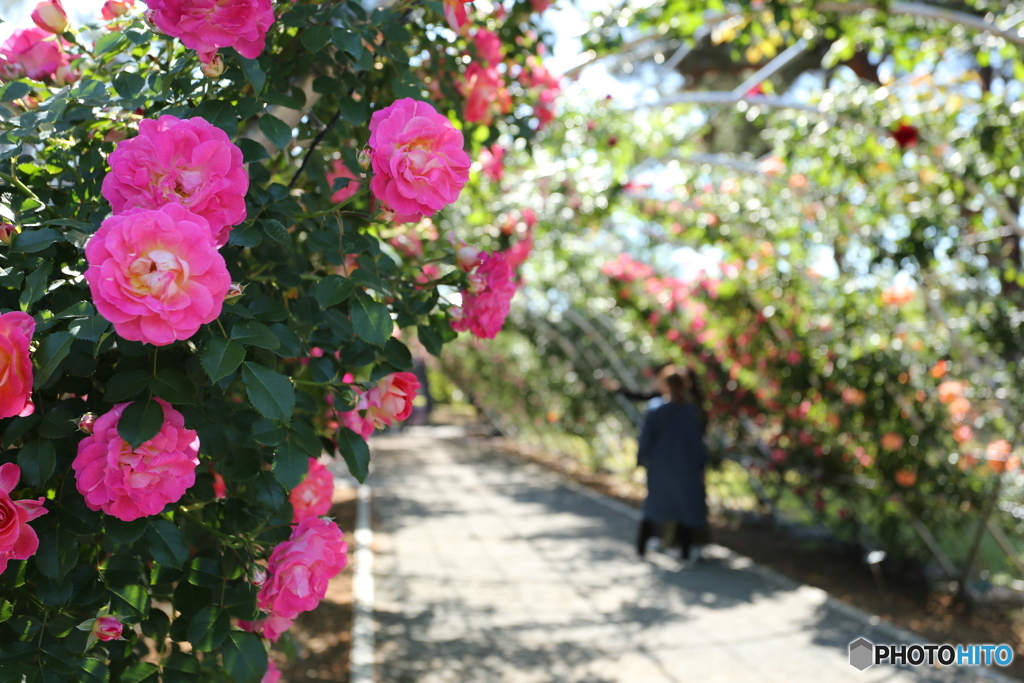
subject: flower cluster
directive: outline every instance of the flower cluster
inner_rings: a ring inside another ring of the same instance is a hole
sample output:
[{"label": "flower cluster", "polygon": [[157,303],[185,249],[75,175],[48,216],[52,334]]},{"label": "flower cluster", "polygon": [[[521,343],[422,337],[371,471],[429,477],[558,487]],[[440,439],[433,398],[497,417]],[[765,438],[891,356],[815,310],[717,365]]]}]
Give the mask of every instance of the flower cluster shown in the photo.
[{"label": "flower cluster", "polygon": [[329,581],[343,570],[347,563],[347,545],[343,539],[343,534],[335,522],[314,516],[303,520],[293,530],[289,539],[276,547],[269,558],[267,570],[270,578],[262,585],[257,598],[258,607],[270,616],[258,622],[239,622],[242,628],[260,632],[270,640],[275,641],[288,629],[299,613],[314,609],[325,595]]},{"label": "flower cluster", "polygon": [[374,430],[407,419],[412,411],[413,403],[420,386],[419,381],[413,373],[401,372],[388,375],[380,379],[374,387],[367,391],[356,388],[357,400],[353,411],[338,414],[342,424],[366,439]]},{"label": "flower cluster", "polygon": [[120,143],[109,159],[111,170],[104,179],[102,189],[114,211],[85,246],[89,266],[85,276],[100,314],[112,322],[117,333],[126,339],[163,346],[187,338],[218,317],[231,284],[224,259],[216,250],[228,242],[231,227],[246,219],[245,196],[249,183],[240,151],[221,130],[201,118],[182,120],[169,115],[139,123],[140,135]]},{"label": "flower cluster", "polygon": [[67,51],[67,43],[52,31],[37,27],[15,30],[0,47],[0,81],[10,81],[25,77],[35,80],[62,86],[75,82],[80,75],[70,66],[73,58]]},{"label": "flower cluster", "polygon": [[113,409],[96,420],[93,434],[79,442],[77,455],[72,464],[76,477],[76,486],[90,509],[103,511],[123,521],[129,521],[160,513],[168,503],[175,503],[195,481],[195,470],[198,464],[199,441],[196,432],[185,428],[183,415],[161,399],[156,398],[163,411],[163,423],[158,434],[134,450],[118,433],[118,422],[129,403],[116,404]]},{"label": "flower cluster", "polygon": [[495,113],[504,115],[511,111],[512,105],[511,96],[505,86],[504,80],[498,70],[492,66],[483,66],[478,63],[473,63],[466,70],[464,82],[460,84],[460,91],[466,99],[464,110],[464,119],[470,123],[478,123],[488,126],[492,123]]},{"label": "flower cluster", "polygon": [[120,143],[107,160],[111,170],[103,180],[102,193],[110,203],[116,215],[134,208],[157,209],[169,204],[177,204],[207,221],[217,248],[227,243],[232,227],[246,219],[245,197],[249,184],[248,175],[243,165],[243,155],[223,131],[201,118],[183,119],[165,115],[156,120],[140,121],[138,136]]},{"label": "flower cluster", "polygon": [[369,125],[371,158],[374,175],[370,187],[375,197],[395,212],[396,221],[415,222],[455,201],[468,179],[470,160],[464,149],[464,135],[428,103],[404,98],[373,114]]},{"label": "flower cluster", "polygon": [[515,293],[516,287],[513,277],[513,270],[505,255],[500,252],[482,254],[479,264],[474,272],[470,274],[471,288],[462,292],[462,304],[456,318],[452,323],[452,328],[459,332],[468,330],[478,338],[493,339],[501,329],[509,312],[511,300]]},{"label": "flower cluster", "polygon": [[185,46],[196,51],[201,61],[207,65],[214,61],[220,48],[233,47],[245,58],[256,59],[264,50],[268,30],[275,20],[272,0],[148,0],[151,22],[163,33],[180,39]]}]

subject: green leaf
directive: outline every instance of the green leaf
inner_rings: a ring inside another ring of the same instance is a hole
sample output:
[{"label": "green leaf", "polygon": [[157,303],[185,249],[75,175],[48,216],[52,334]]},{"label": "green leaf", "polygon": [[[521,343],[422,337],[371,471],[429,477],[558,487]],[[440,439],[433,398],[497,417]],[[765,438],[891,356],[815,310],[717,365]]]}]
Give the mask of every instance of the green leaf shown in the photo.
[{"label": "green leaf", "polygon": [[238,117],[233,105],[228,101],[206,100],[194,109],[191,116],[202,118],[226,132],[230,138],[237,134],[238,126]]},{"label": "green leaf", "polygon": [[23,97],[31,92],[31,88],[26,83],[19,81],[14,81],[0,88],[0,102],[10,102]]},{"label": "green leaf", "polygon": [[48,280],[53,266],[53,262],[46,262],[41,266],[32,270],[25,279],[25,287],[19,299],[20,308],[22,312],[27,312],[33,304],[44,296],[47,290]]},{"label": "green leaf", "polygon": [[287,440],[275,449],[274,470],[274,475],[287,490],[291,490],[300,483],[308,470],[308,456],[300,446],[291,440]]},{"label": "green leaf", "polygon": [[266,446],[274,446],[281,443],[287,435],[286,427],[265,418],[261,418],[253,424],[251,431],[251,436],[259,443]]},{"label": "green leaf", "polygon": [[50,228],[40,228],[16,233],[12,240],[10,251],[17,253],[32,253],[40,251],[48,247],[60,238],[60,233]]},{"label": "green leaf", "polygon": [[331,33],[331,40],[336,46],[356,58],[360,57],[363,51],[362,43],[359,34],[344,28],[334,28]]},{"label": "green leaf", "polygon": [[257,59],[249,59],[239,56],[240,61],[247,79],[252,85],[256,95],[260,94],[266,83],[266,75],[259,63]]},{"label": "green leaf", "polygon": [[14,612],[12,604],[8,600],[4,599],[0,601],[0,623],[1,623],[9,619],[13,616]]},{"label": "green leaf", "polygon": [[[246,581],[227,588],[225,596],[224,607],[231,616],[249,621],[257,619],[259,612],[257,605],[258,588]],[[0,606],[0,621],[2,621],[2,606]]]},{"label": "green leaf", "polygon": [[243,160],[246,164],[260,161],[269,158],[269,154],[264,146],[257,142],[248,138],[244,138],[237,141],[236,144],[243,153]]},{"label": "green leaf", "polygon": [[233,328],[231,334],[232,339],[238,343],[272,350],[280,347],[280,341],[267,326],[259,322],[250,320],[237,323]]},{"label": "green leaf", "polygon": [[136,396],[147,388],[150,382],[150,377],[149,373],[139,370],[118,372],[108,381],[104,400],[113,403],[121,402]]},{"label": "green leaf", "polygon": [[261,365],[250,362],[245,362],[242,367],[242,375],[249,399],[258,412],[267,418],[288,422],[294,409],[295,395],[291,382],[284,376]]},{"label": "green leaf", "polygon": [[301,40],[304,46],[311,52],[316,52],[326,46],[331,39],[332,30],[330,26],[316,25],[310,25],[303,31]]},{"label": "green leaf", "polygon": [[75,566],[78,560],[78,548],[74,535],[67,530],[57,521],[55,516],[47,515],[52,518],[41,524],[37,523],[36,529],[39,540],[39,547],[34,559],[40,571],[49,578],[59,581]]},{"label": "green leaf", "polygon": [[175,568],[181,568],[189,555],[189,548],[183,533],[179,527],[167,519],[153,519],[146,531],[146,537],[149,542],[154,559],[162,565]]},{"label": "green leaf", "polygon": [[193,683],[201,679],[201,669],[199,661],[193,656],[176,650],[164,664],[162,678],[164,683]]},{"label": "green leaf", "polygon": [[230,617],[228,613],[220,610],[216,605],[207,605],[194,616],[188,628],[188,638],[195,650],[200,651],[210,651],[220,646],[227,637],[230,630]]},{"label": "green leaf", "polygon": [[202,366],[212,381],[216,382],[232,373],[241,363],[245,357],[245,348],[237,343],[226,339],[215,338],[205,344],[201,357]]},{"label": "green leaf", "polygon": [[350,472],[359,482],[363,483],[368,475],[370,456],[369,448],[365,440],[359,435],[346,427],[340,427],[337,434],[338,448],[346,463]]},{"label": "green leaf", "polygon": [[20,467],[23,482],[32,486],[41,486],[53,473],[56,461],[55,447],[53,442],[49,440],[38,439],[27,442],[18,452],[17,460]]},{"label": "green leaf", "polygon": [[96,43],[94,53],[97,57],[119,48],[126,38],[122,32],[118,31],[111,31],[102,36]]},{"label": "green leaf", "polygon": [[259,223],[263,228],[265,233],[272,239],[280,244],[287,246],[291,246],[291,237],[284,225],[276,220],[266,220]]},{"label": "green leaf", "polygon": [[251,633],[240,631],[231,631],[222,648],[224,665],[234,683],[259,683],[268,668],[267,654],[259,638]]},{"label": "green leaf", "polygon": [[112,603],[113,611],[117,614],[130,615],[139,618],[143,616],[148,612],[149,594],[145,586],[136,584],[119,586],[109,586],[109,591],[117,598]]},{"label": "green leaf", "polygon": [[129,544],[133,543],[141,537],[147,528],[148,520],[144,518],[135,520],[129,522],[125,522],[109,516],[105,521],[105,530],[108,537],[116,544]]},{"label": "green leaf", "polygon": [[126,407],[118,422],[118,435],[127,442],[133,450],[137,448],[154,437],[159,431],[163,423],[164,416],[162,407],[153,398],[149,397],[144,399],[137,400]]},{"label": "green leaf", "polygon": [[259,124],[260,129],[267,138],[279,149],[285,149],[291,141],[292,137],[292,130],[286,123],[272,115],[268,114],[264,114],[260,119]]},{"label": "green leaf", "polygon": [[335,274],[330,274],[317,283],[315,295],[322,308],[327,308],[342,302],[346,300],[354,290],[354,283],[350,280]]},{"label": "green leaf", "polygon": [[37,367],[34,380],[34,388],[38,389],[44,386],[51,376],[55,373],[70,350],[74,339],[69,332],[57,332],[49,335],[41,342],[37,351],[33,354]]},{"label": "green leaf", "polygon": [[383,346],[391,335],[393,330],[393,323],[387,307],[364,296],[357,296],[352,305],[352,323],[356,335],[368,343],[377,346]]},{"label": "green leaf", "polygon": [[60,233],[51,228],[38,228],[40,229],[28,230],[16,233],[12,240],[11,244],[10,251],[16,253],[32,253],[41,251],[60,239]]},{"label": "green leaf", "polygon": [[136,662],[125,669],[121,674],[119,680],[122,683],[158,683],[159,679],[159,668],[154,664],[147,662]]},{"label": "green leaf", "polygon": [[150,384],[151,391],[161,398],[172,404],[192,403],[195,399],[195,384],[182,372],[169,367],[159,371]]}]

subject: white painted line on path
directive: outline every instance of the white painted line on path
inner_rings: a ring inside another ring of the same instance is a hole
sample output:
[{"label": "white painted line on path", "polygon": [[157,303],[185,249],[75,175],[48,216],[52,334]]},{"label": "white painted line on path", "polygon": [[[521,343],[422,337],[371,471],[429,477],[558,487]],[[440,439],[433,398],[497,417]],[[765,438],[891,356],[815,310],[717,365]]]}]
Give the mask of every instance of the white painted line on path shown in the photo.
[{"label": "white painted line on path", "polygon": [[350,658],[350,683],[375,683],[375,646],[373,552],[372,548],[373,536],[370,524],[370,510],[371,488],[365,484],[358,487],[356,529],[354,535],[355,544],[353,590],[353,619]]}]

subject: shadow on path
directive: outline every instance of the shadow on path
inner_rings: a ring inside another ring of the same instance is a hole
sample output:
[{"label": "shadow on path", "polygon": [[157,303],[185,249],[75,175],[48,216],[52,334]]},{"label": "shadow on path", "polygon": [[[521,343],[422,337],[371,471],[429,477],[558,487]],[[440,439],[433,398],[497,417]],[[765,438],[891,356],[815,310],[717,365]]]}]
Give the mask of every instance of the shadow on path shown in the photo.
[{"label": "shadow on path", "polygon": [[537,466],[518,464],[464,440],[435,437],[422,430],[415,434],[374,440],[374,470],[368,482],[373,486],[378,558],[376,562],[379,680],[386,683],[485,682],[675,683],[685,681],[829,681],[978,681],[970,670],[901,669],[878,667],[859,673],[847,663],[847,644],[862,635],[877,643],[889,641],[866,624],[828,605],[821,591],[775,580],[726,554],[684,569],[662,554],[641,562],[633,550],[635,520],[567,487],[555,476]]}]

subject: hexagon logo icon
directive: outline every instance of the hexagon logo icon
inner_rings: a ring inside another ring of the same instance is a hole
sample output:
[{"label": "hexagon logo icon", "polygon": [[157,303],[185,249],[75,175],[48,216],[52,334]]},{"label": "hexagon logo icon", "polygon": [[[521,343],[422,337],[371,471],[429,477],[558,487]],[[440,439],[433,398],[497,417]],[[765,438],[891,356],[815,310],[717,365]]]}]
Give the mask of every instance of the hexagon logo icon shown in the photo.
[{"label": "hexagon logo icon", "polygon": [[873,665],[873,656],[874,644],[862,637],[850,643],[849,648],[849,664],[862,672]]}]

